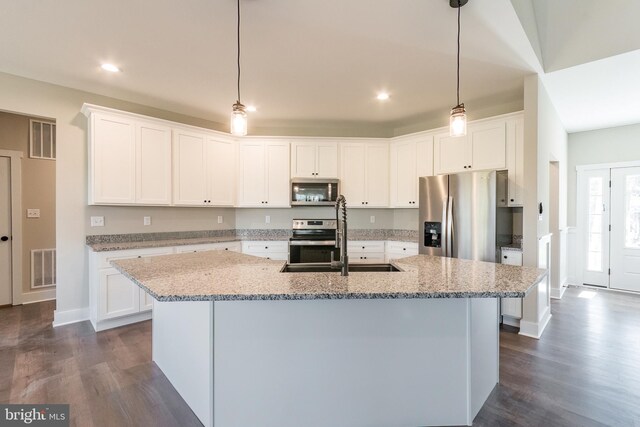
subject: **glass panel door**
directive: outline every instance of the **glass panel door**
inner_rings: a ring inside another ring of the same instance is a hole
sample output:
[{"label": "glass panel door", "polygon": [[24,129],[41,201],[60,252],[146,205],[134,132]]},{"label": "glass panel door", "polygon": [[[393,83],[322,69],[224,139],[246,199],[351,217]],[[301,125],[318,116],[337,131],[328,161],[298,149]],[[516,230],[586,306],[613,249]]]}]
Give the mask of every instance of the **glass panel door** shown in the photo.
[{"label": "glass panel door", "polygon": [[611,170],[611,218],[612,222],[611,241],[611,288],[635,291],[640,291],[640,167],[631,167],[627,168],[615,168]]}]

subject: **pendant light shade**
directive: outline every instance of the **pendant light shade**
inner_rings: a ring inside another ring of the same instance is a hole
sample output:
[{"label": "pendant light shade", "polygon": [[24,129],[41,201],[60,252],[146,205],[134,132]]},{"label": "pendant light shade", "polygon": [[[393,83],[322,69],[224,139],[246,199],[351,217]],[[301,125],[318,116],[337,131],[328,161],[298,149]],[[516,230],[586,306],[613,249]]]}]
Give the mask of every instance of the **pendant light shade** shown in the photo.
[{"label": "pendant light shade", "polygon": [[463,103],[460,102],[460,24],[460,14],[462,6],[466,4],[468,0],[449,0],[451,7],[458,9],[457,54],[457,105],[451,110],[450,117],[450,136],[454,137],[465,136],[467,132],[467,122],[466,111]]},{"label": "pendant light shade", "polygon": [[233,107],[231,118],[231,134],[238,136],[245,136],[247,133],[248,122],[247,117],[246,110],[244,105],[238,102],[236,102]]},{"label": "pendant light shade", "polygon": [[246,109],[244,105],[240,102],[240,78],[241,74],[240,69],[240,0],[237,0],[237,101],[233,104],[230,125],[230,133],[236,136],[244,136],[247,134],[248,124]]}]

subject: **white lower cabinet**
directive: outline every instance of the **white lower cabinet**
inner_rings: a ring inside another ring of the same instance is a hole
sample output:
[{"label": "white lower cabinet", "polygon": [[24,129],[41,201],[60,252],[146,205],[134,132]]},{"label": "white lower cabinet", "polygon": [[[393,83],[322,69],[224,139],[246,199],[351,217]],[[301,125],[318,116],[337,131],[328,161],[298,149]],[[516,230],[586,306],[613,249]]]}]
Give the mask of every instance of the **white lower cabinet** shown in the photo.
[{"label": "white lower cabinet", "polygon": [[111,266],[110,262],[118,259],[139,258],[151,256],[173,254],[173,248],[149,248],[138,250],[128,250],[108,252],[96,252],[90,251],[89,257],[90,267],[90,286],[89,290],[90,302],[90,320],[95,330],[99,331],[151,318],[151,312],[154,299],[117,270]]},{"label": "white lower cabinet", "polygon": [[350,263],[385,263],[385,241],[348,241],[348,254]]},{"label": "white lower cabinet", "polygon": [[242,241],[242,253],[274,260],[288,260],[288,241]]},{"label": "white lower cabinet", "polygon": [[216,243],[178,246],[174,249],[176,253],[181,253],[198,252],[216,250],[223,250],[237,252],[242,252],[242,247],[241,243],[237,241],[232,242]]},{"label": "white lower cabinet", "polygon": [[[514,326],[519,326],[519,321],[522,317],[522,298],[501,298],[501,313],[503,317],[503,323],[504,323]],[[502,264],[521,266],[523,265],[522,252],[517,250],[503,250],[501,252],[501,256]]]},{"label": "white lower cabinet", "polygon": [[386,250],[387,262],[390,262],[391,260],[404,258],[416,255],[419,253],[418,247],[418,243],[414,242],[388,241],[386,245]]}]

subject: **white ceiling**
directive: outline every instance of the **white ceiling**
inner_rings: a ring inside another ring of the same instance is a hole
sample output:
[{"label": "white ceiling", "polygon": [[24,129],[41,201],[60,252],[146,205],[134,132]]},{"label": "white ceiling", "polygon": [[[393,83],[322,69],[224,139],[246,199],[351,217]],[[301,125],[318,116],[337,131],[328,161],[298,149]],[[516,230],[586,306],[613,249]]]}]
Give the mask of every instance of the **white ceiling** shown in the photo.
[{"label": "white ceiling", "polygon": [[[435,114],[445,117],[455,102],[455,62],[456,10],[449,7],[448,0],[304,0],[242,0],[242,102],[256,105],[260,111],[252,114],[252,124],[261,125],[317,122],[385,124],[391,126]],[[0,72],[14,74],[225,123],[235,98],[235,0],[144,0],[134,1],[64,0],[0,0]],[[462,10],[462,100],[470,110],[484,108],[493,103],[523,99],[523,77],[536,71],[535,59],[509,0],[472,0]],[[124,70],[115,76],[99,69],[100,62],[113,62]],[[377,91],[388,90],[392,98],[384,104],[374,99]]]},{"label": "white ceiling", "polygon": [[[449,7],[448,0],[242,0],[242,101],[260,109],[250,117],[252,127],[315,126],[397,128],[445,119],[455,102],[455,58],[456,10]],[[141,0],[133,1],[63,0],[0,0],[0,72],[10,73],[224,123],[235,100],[235,0]],[[568,132],[632,123],[640,123],[640,108],[629,95],[638,91],[640,33],[635,21],[640,14],[639,0],[471,0],[462,10],[462,99],[469,112],[488,110],[497,105],[516,105],[522,101],[524,76],[539,72]],[[114,76],[98,68],[101,62],[113,62],[124,70]],[[392,98],[383,104],[375,99],[376,91],[388,90]]]}]

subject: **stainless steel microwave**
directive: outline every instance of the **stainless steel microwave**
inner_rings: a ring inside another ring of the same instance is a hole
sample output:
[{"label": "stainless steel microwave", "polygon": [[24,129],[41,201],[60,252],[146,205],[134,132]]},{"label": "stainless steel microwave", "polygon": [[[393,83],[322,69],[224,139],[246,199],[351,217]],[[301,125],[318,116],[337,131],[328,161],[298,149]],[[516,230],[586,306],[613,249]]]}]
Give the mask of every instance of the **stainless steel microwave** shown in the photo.
[{"label": "stainless steel microwave", "polygon": [[339,179],[304,179],[298,178],[291,180],[291,206],[311,206],[334,205],[339,193]]}]

